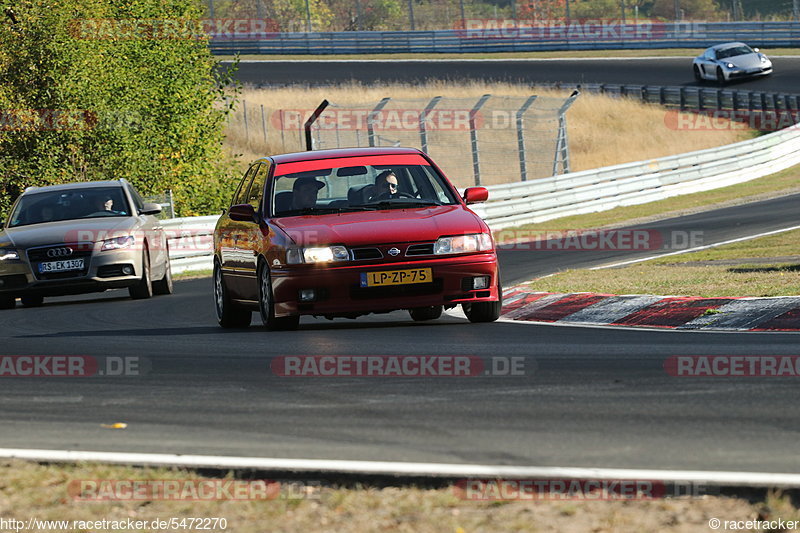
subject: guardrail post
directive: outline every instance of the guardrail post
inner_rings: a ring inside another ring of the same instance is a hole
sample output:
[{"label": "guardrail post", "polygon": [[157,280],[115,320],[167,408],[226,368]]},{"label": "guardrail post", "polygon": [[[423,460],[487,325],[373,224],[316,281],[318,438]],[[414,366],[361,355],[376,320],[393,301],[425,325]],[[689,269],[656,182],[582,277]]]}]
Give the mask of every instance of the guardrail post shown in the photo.
[{"label": "guardrail post", "polygon": [[383,98],[369,114],[367,118],[367,125],[369,146],[372,147],[376,146],[375,141],[375,135],[374,131],[373,124],[374,119],[381,110],[387,105],[391,98],[387,97],[388,98]]},{"label": "guardrail post", "polygon": [[426,122],[427,118],[430,113],[443,97],[439,96],[435,96],[428,104],[420,115],[419,123],[421,146],[422,151],[427,153],[428,151],[427,129]]},{"label": "guardrail post", "polygon": [[536,99],[538,97],[534,95],[529,97],[516,113],[516,118],[517,136],[519,153],[520,169],[520,173],[521,181],[527,181],[526,155],[524,131],[524,115]]},{"label": "guardrail post", "polygon": [[697,91],[697,101],[698,99],[697,109],[700,111],[704,110],[704,89],[700,88]]},{"label": "guardrail post", "polygon": [[665,105],[666,103],[666,88],[662,86],[660,87],[659,88],[659,101],[660,105]]},{"label": "guardrail post", "polygon": [[716,93],[716,106],[718,110],[724,109],[723,108],[723,91],[717,88]]},{"label": "guardrail post", "polygon": [[755,109],[753,103],[753,98],[754,94],[753,91],[748,91],[748,111],[752,111]]},{"label": "guardrail post", "polygon": [[557,175],[559,162],[562,164],[563,173],[570,173],[570,161],[567,130],[566,112],[571,106],[580,94],[576,89],[567,99],[558,112],[559,116],[559,129],[553,168],[553,176]]},{"label": "guardrail post", "polygon": [[732,94],[732,110],[734,111],[738,111],[739,105],[739,98],[738,91],[733,91]]},{"label": "guardrail post", "polygon": [[307,151],[313,151],[313,141],[311,129],[312,126],[322,113],[329,104],[328,100],[324,99],[312,114],[307,120],[304,125],[306,148]]},{"label": "guardrail post", "polygon": [[760,93],[760,98],[761,110],[766,112],[767,108],[767,97],[766,93],[761,92],[763,93]]},{"label": "guardrail post", "polygon": [[648,103],[649,99],[648,89],[647,86],[642,86],[641,89],[641,98],[644,103]]},{"label": "guardrail post", "polygon": [[780,97],[777,93],[773,93],[772,95],[773,105],[774,110],[777,111],[780,109]]},{"label": "guardrail post", "polygon": [[681,110],[685,110],[686,106],[686,91],[685,87],[680,87],[679,91],[680,101],[680,108]]},{"label": "guardrail post", "polygon": [[475,181],[475,185],[477,186],[481,185],[480,170],[478,145],[477,128],[476,130],[475,118],[478,112],[485,103],[491,96],[491,94],[484,94],[478,101],[469,114],[469,122],[471,143],[473,160],[473,168]]}]

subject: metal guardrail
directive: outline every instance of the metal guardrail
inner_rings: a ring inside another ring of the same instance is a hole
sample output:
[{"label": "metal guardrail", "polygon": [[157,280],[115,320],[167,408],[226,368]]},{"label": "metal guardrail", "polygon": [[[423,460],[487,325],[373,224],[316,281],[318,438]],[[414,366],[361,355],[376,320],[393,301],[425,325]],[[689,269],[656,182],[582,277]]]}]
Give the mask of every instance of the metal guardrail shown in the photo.
[{"label": "metal guardrail", "polygon": [[489,202],[475,206],[473,210],[495,230],[567,216],[602,211],[622,206],[639,204],[740,183],[780,171],[800,163],[800,127],[793,127],[755,139],[721,147],[648,161],[619,165],[536,180],[532,182],[490,186]]},{"label": "metal guardrail", "polygon": [[178,218],[163,220],[161,224],[167,234],[172,271],[176,274],[194,270],[205,270],[213,268],[213,231],[219,218],[219,215],[209,216]]},{"label": "metal guardrail", "polygon": [[704,48],[715,43],[731,41],[744,41],[752,46],[773,47],[792,47],[800,45],[800,22],[710,22],[650,23],[647,28],[635,23],[613,25],[597,34],[584,31],[584,26],[577,27],[579,31],[570,31],[569,26],[560,31],[558,24],[541,31],[527,27],[491,29],[490,24],[482,28],[454,29],[427,31],[367,31],[266,33],[262,39],[248,39],[246,35],[228,35],[223,38],[212,38],[209,44],[213,53],[223,55],[240,54],[336,54],[508,52],[570,50],[684,48]]}]

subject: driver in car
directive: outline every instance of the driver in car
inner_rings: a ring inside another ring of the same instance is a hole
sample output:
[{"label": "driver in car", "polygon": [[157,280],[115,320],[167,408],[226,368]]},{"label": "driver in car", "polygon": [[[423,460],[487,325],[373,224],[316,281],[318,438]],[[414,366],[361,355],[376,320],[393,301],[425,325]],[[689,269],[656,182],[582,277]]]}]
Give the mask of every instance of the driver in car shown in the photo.
[{"label": "driver in car", "polygon": [[390,170],[386,170],[377,176],[375,182],[375,190],[373,195],[369,200],[382,200],[386,199],[399,198],[398,187],[398,179],[394,172]]},{"label": "driver in car", "polygon": [[293,209],[301,209],[312,208],[316,206],[318,191],[326,185],[312,177],[302,177],[295,180],[293,185],[292,206]]}]

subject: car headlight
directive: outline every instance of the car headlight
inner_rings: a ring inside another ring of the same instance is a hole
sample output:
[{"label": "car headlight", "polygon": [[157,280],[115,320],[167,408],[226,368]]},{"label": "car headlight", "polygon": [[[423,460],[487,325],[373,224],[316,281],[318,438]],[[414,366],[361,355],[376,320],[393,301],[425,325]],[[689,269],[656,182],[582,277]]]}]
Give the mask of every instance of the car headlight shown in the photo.
[{"label": "car headlight", "polygon": [[0,261],[19,260],[20,258],[19,254],[16,249],[6,248],[0,248]]},{"label": "car headlight", "polygon": [[735,65],[731,63],[727,63],[726,66],[727,68],[731,69],[735,68]]},{"label": "car headlight", "polygon": [[768,63],[769,61],[767,57],[762,55],[760,57],[760,61],[763,63]]},{"label": "car headlight", "polygon": [[345,246],[337,245],[336,246],[322,247],[296,248],[289,248],[287,251],[287,264],[314,263],[325,263],[341,261],[347,261],[349,258],[349,252]]},{"label": "car headlight", "polygon": [[472,234],[439,238],[436,242],[434,248],[434,254],[438,255],[457,254],[493,250],[491,235],[484,233]]},{"label": "car headlight", "polygon": [[115,250],[120,249],[128,248],[132,246],[135,242],[135,238],[132,236],[123,236],[102,241],[101,251]]}]

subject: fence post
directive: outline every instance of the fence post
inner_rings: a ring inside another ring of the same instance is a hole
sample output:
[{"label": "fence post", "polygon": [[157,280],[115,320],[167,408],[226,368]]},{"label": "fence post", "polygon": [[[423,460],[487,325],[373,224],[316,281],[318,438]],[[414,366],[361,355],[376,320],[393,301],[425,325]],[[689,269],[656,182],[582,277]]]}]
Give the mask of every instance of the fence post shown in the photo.
[{"label": "fence post", "polygon": [[173,192],[170,188],[168,191],[168,195],[170,206],[170,218],[175,218],[175,209]]},{"label": "fence post", "polygon": [[527,181],[526,155],[524,131],[524,115],[536,99],[538,97],[534,95],[529,97],[516,113],[516,121],[518,145],[519,150],[520,172],[521,181]]},{"label": "fence post", "polygon": [[561,161],[563,173],[570,173],[570,161],[568,141],[567,130],[566,112],[571,106],[580,94],[576,89],[567,99],[559,110],[559,129],[553,168],[553,176],[557,175],[559,162]]},{"label": "fence post", "polygon": [[279,110],[280,116],[280,130],[281,136],[282,148],[284,152],[286,151],[285,136],[285,120],[284,111],[285,110],[281,109]]},{"label": "fence post", "polygon": [[426,123],[427,118],[430,113],[443,97],[439,96],[435,96],[428,104],[420,115],[419,122],[420,137],[421,143],[421,148],[423,152],[427,153],[428,151],[427,130]]},{"label": "fence post", "polygon": [[243,100],[243,111],[244,117],[245,137],[246,139],[245,142],[248,146],[249,144],[249,131],[248,120],[247,107],[246,100]]},{"label": "fence post", "polygon": [[376,115],[387,105],[391,98],[387,97],[388,98],[383,98],[369,114],[367,118],[368,139],[370,148],[376,146],[375,141],[375,137],[373,125],[373,121]]},{"label": "fence post", "polygon": [[264,140],[265,150],[268,141],[267,140],[267,131],[265,115],[264,108],[263,104],[261,104],[261,111],[262,125]]},{"label": "fence post", "polygon": [[484,94],[472,109],[469,114],[469,122],[471,143],[473,160],[473,168],[476,187],[481,185],[477,130],[476,129],[475,118],[478,112],[485,103],[491,96],[491,94]]},{"label": "fence post", "polygon": [[304,125],[306,148],[307,151],[313,151],[313,140],[312,135],[311,128],[313,124],[319,117],[325,109],[329,104],[328,100],[324,99],[307,120]]}]

